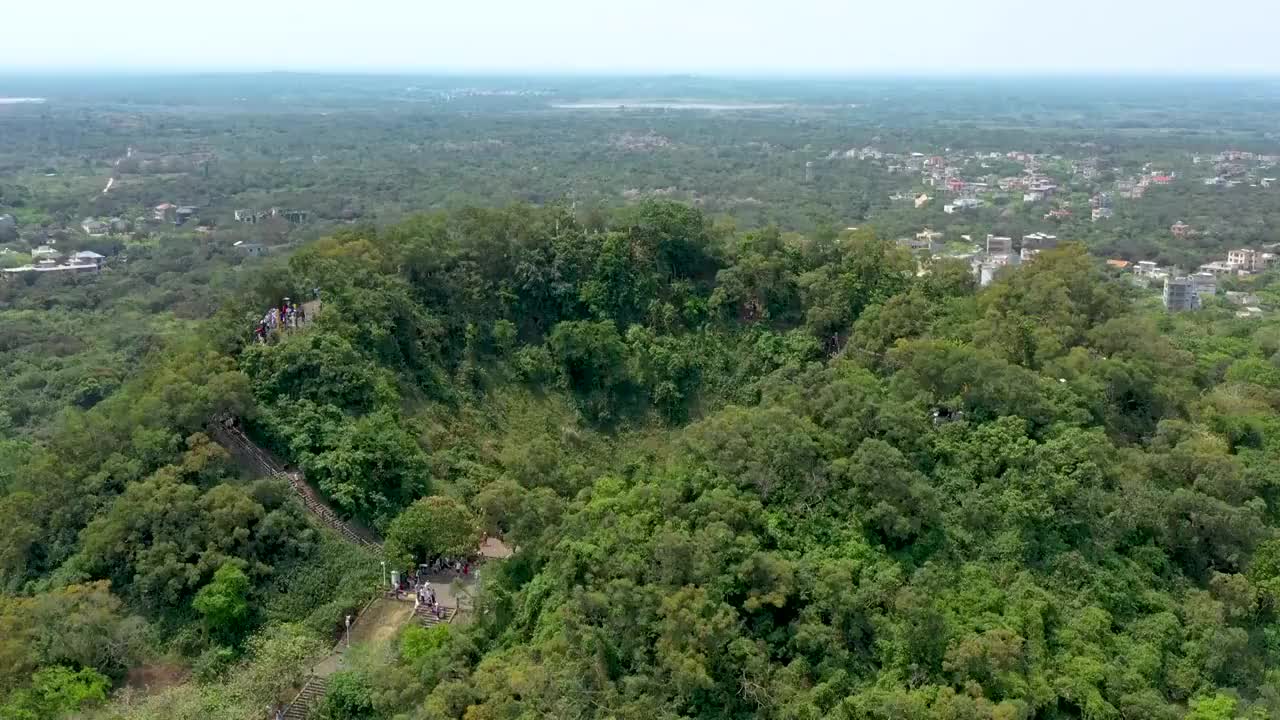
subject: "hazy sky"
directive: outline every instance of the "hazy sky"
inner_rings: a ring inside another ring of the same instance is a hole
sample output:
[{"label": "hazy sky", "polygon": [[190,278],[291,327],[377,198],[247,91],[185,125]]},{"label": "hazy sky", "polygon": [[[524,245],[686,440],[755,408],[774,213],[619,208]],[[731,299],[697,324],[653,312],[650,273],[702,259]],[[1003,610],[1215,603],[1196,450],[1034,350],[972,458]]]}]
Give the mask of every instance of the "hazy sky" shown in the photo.
[{"label": "hazy sky", "polygon": [[995,71],[1016,72],[1280,72],[1280,0],[1073,0],[1063,3],[1026,0],[416,0],[5,0],[0,18],[0,69],[124,69],[377,70],[793,72]]}]

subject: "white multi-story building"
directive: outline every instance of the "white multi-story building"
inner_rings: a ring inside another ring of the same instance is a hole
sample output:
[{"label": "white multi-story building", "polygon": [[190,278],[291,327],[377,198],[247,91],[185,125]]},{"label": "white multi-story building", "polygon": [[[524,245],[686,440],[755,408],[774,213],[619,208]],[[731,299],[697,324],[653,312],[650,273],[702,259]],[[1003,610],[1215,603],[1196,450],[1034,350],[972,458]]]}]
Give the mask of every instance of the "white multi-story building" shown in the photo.
[{"label": "white multi-story building", "polygon": [[1228,251],[1227,264],[1245,272],[1252,273],[1264,271],[1274,256],[1270,253],[1266,253],[1251,249],[1238,249]]},{"label": "white multi-story building", "polygon": [[1199,266],[1199,275],[1224,276],[1238,275],[1243,271],[1242,267],[1229,262],[1215,261],[1214,262],[1206,263]]}]

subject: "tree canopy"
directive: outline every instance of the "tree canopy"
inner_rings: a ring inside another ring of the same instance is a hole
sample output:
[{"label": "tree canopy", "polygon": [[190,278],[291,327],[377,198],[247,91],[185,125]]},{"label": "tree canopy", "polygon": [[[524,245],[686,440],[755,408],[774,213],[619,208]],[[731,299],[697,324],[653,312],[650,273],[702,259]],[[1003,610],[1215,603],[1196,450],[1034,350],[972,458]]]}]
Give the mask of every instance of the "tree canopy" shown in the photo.
[{"label": "tree canopy", "polygon": [[[280,698],[348,615],[375,591],[381,558],[394,567],[473,554],[486,532],[518,549],[512,558],[484,566],[467,623],[404,631],[385,652],[353,653],[323,711],[346,718],[1046,718],[1264,718],[1280,714],[1280,474],[1280,331],[1272,317],[1242,317],[1215,302],[1194,313],[1170,314],[1079,246],[1064,243],[979,289],[963,265],[918,262],[872,229],[799,235],[724,227],[682,203],[647,202],[621,213],[581,218],[561,206],[437,213],[381,229],[354,226],[304,248],[260,280],[264,287],[322,287],[320,312],[304,327],[260,344],[235,301],[91,406],[66,409],[43,437],[0,444],[0,665],[0,701],[13,711],[143,719],[164,714],[158,703],[103,702],[103,693],[168,646],[194,676],[167,696],[180,717],[236,717]],[[248,434],[301,473],[337,512],[385,536],[385,558],[374,557],[313,526],[283,481],[264,477],[209,438],[231,413]],[[1280,302],[1280,282],[1268,274],[1250,280],[1252,293]]]}]

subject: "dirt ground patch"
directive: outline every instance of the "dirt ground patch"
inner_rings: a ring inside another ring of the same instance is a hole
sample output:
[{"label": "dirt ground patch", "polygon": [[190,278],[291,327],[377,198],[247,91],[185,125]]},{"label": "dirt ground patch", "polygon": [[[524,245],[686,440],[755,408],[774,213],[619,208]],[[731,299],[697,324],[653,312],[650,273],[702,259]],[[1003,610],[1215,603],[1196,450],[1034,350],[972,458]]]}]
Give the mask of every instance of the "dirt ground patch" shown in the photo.
[{"label": "dirt ground patch", "polygon": [[413,601],[398,601],[386,598],[380,598],[371,604],[351,629],[351,644],[385,642],[391,640],[397,630],[407,622],[412,615],[413,609]]},{"label": "dirt ground patch", "polygon": [[185,682],[190,674],[186,668],[177,664],[153,664],[133,668],[128,671],[125,681],[127,687],[149,694],[156,693]]},{"label": "dirt ground patch", "polygon": [[[350,642],[352,646],[388,644],[393,639],[397,631],[411,618],[413,611],[413,601],[397,601],[393,599],[381,598],[372,603],[362,614],[351,630]],[[346,648],[345,640],[341,637],[333,653],[321,660],[313,667],[312,672],[320,677],[326,677],[344,668],[346,664],[345,660]]]}]

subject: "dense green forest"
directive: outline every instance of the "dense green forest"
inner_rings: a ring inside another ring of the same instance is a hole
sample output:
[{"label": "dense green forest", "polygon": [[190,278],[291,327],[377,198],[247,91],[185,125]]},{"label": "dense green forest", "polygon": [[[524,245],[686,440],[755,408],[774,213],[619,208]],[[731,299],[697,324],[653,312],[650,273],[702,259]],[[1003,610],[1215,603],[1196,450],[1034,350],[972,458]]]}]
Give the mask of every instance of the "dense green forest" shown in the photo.
[{"label": "dense green forest", "polygon": [[[48,381],[48,391],[12,397],[0,460],[0,718],[265,718],[378,583],[380,560],[429,555],[473,530],[504,538],[516,555],[486,566],[470,622],[400,631],[389,651],[353,652],[331,682],[321,713],[332,720],[411,718],[1078,718],[1226,720],[1280,716],[1280,324],[1212,303],[1197,313],[1167,315],[1078,244],[1067,242],[978,290],[967,262],[939,259],[924,266],[877,229],[791,233],[718,222],[689,204],[648,200],[612,211],[524,205],[420,215],[391,226],[348,226],[261,265],[213,251],[153,250],[195,273],[164,276],[131,255],[128,269],[77,282],[7,286],[5,366]],[[311,521],[283,482],[245,472],[209,435],[211,420],[237,415],[252,436],[300,469],[340,513],[388,536],[387,559],[343,542]],[[252,323],[281,296],[306,297],[318,287],[324,308],[307,328],[257,344]],[[91,348],[68,355],[92,369],[77,378],[32,344]],[[129,323],[130,311],[147,318],[129,335],[92,334],[95,323]],[[1269,301],[1280,299],[1280,283],[1266,274],[1242,282]],[[163,670],[182,680],[148,693],[137,678]]]}]

